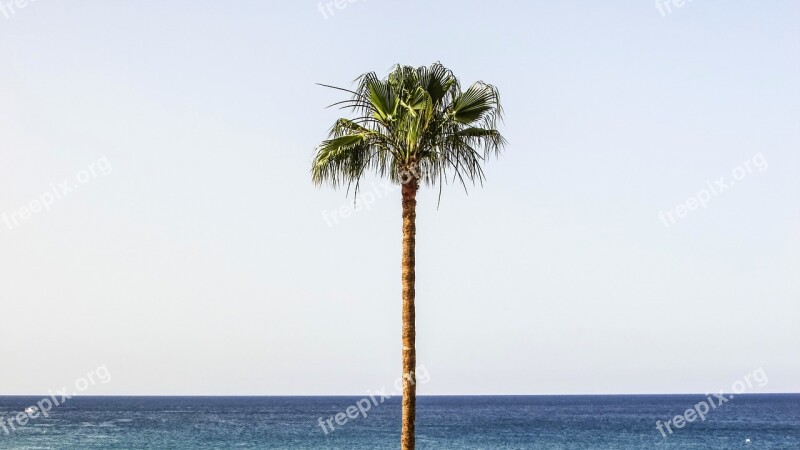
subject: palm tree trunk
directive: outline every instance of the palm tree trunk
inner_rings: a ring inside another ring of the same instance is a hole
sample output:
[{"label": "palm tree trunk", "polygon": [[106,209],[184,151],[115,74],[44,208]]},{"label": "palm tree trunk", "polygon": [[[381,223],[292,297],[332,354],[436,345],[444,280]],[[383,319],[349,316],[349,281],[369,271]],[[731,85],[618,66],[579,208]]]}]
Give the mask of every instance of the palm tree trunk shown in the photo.
[{"label": "palm tree trunk", "polygon": [[418,181],[414,179],[402,185],[402,229],[403,233],[402,254],[402,344],[403,348],[402,357],[403,383],[401,445],[401,450],[413,450],[415,446],[416,381],[415,376],[416,361],[415,338],[415,266],[416,196],[418,188]]}]

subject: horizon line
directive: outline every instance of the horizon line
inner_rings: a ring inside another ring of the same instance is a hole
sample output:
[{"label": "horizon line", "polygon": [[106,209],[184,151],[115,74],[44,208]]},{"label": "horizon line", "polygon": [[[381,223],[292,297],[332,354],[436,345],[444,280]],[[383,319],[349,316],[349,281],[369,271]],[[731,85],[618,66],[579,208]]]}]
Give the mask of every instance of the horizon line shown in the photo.
[{"label": "horizon line", "polygon": [[[260,394],[133,394],[100,394],[90,395],[74,394],[69,398],[92,398],[133,397],[170,398],[285,398],[289,397],[298,398],[331,397],[361,397],[366,394],[356,394],[290,395]],[[629,393],[625,394],[433,394],[417,395],[417,397],[574,397],[578,396],[591,397],[636,396],[707,396],[715,393]],[[750,393],[744,392],[739,393],[731,392],[715,392],[719,394],[732,394],[741,396],[754,395],[800,395],[800,392],[754,392]],[[49,396],[49,394],[0,394],[0,398],[9,397],[32,397]],[[400,393],[391,397],[403,397]]]}]

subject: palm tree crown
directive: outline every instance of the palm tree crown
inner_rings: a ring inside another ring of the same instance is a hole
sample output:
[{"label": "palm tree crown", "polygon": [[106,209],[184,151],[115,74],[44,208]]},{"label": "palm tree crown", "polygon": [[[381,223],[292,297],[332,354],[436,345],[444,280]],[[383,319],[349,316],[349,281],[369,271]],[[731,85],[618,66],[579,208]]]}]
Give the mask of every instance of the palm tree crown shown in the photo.
[{"label": "palm tree crown", "polygon": [[319,145],[313,162],[312,179],[316,185],[328,183],[335,187],[354,184],[357,193],[359,181],[368,169],[395,182],[406,183],[408,174],[413,174],[415,180],[431,185],[447,181],[448,177],[456,178],[466,187],[466,180],[483,182],[484,176],[481,163],[490,154],[498,154],[506,142],[495,126],[502,113],[498,92],[494,86],[478,81],[462,92],[459,81],[450,70],[439,63],[426,67],[395,66],[384,80],[371,71],[357,78],[354,90],[335,88],[352,94],[353,98],[333,104],[352,111],[358,117],[351,119],[339,118],[330,130],[328,138]]}]

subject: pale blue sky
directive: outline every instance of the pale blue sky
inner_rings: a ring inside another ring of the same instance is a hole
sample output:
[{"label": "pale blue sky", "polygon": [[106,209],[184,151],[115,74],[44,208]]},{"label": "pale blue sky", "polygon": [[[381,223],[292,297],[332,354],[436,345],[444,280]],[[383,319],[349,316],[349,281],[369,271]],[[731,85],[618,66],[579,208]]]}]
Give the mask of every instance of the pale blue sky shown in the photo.
[{"label": "pale blue sky", "polygon": [[[652,1],[355,1],[326,19],[315,1],[36,1],[0,20],[0,211],[13,226],[0,222],[0,394],[35,394],[62,387],[104,363],[113,379],[86,394],[358,394],[390,385],[400,372],[400,193],[384,193],[371,206],[328,226],[322,215],[353,205],[343,192],[313,188],[308,172],[313,149],[340,112],[323,107],[343,97],[314,83],[344,85],[369,69],[384,74],[396,61],[416,66],[441,60],[467,84],[479,79],[498,85],[505,103],[507,154],[487,165],[488,184],[465,195],[459,186],[447,186],[438,211],[435,191],[421,193],[418,215],[418,359],[431,375],[420,394],[666,393],[719,391],[761,366],[769,376],[766,392],[800,392],[800,208],[800,2],[695,0],[662,16]],[[667,227],[658,217],[757,156],[769,163]],[[75,189],[37,213],[20,211],[68,179]]]}]

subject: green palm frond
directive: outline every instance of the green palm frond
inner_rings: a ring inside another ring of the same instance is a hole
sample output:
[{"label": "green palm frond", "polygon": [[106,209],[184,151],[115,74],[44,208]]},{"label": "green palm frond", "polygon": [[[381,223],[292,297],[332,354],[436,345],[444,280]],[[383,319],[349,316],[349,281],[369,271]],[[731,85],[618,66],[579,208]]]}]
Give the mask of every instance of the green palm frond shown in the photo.
[{"label": "green palm frond", "polygon": [[317,185],[325,183],[335,186],[357,184],[368,170],[399,183],[409,173],[420,174],[416,182],[432,185],[445,183],[456,179],[466,187],[467,182],[482,182],[484,178],[482,164],[488,156],[498,154],[507,143],[495,126],[502,113],[498,91],[494,86],[481,82],[475,83],[462,93],[459,81],[450,70],[439,63],[426,67],[395,66],[386,78],[381,79],[372,71],[357,78],[353,90],[324,85],[351,94],[351,98],[331,105],[354,112],[352,119],[343,118],[336,121],[329,132],[329,137],[318,146],[312,167],[312,179]]}]

